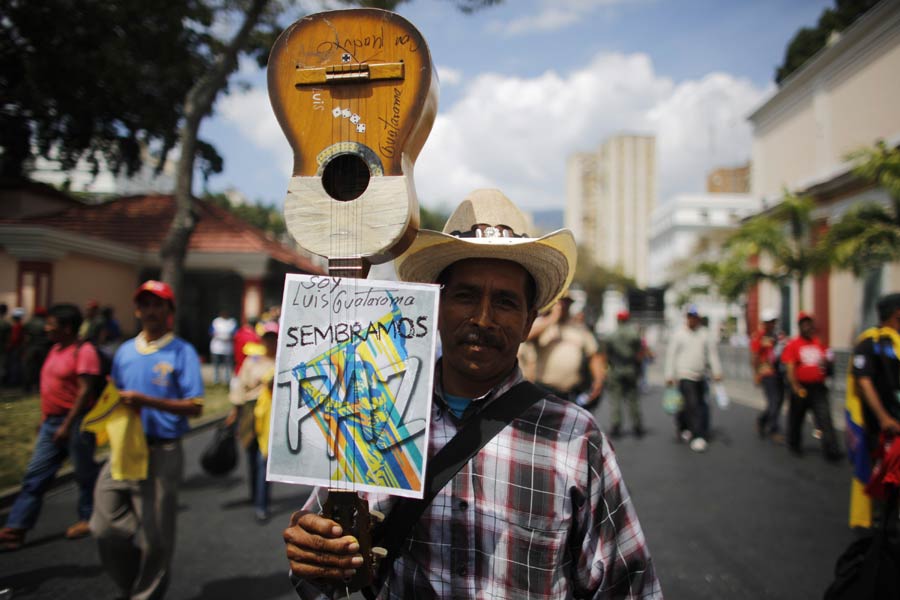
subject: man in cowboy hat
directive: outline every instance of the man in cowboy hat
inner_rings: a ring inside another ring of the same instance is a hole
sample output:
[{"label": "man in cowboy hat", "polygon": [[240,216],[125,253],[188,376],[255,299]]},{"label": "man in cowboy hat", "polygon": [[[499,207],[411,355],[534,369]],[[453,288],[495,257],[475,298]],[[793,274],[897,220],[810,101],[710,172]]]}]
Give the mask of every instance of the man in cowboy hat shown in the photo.
[{"label": "man in cowboy hat", "polygon": [[[474,596],[477,590],[494,598],[549,597],[662,598],[659,583],[635,512],[611,448],[590,413],[548,394],[526,409],[465,464],[435,497],[406,537],[378,594],[383,598],[449,598]],[[435,371],[435,395],[428,455],[433,456],[464,424],[522,379],[516,360],[517,349],[527,335],[538,310],[545,309],[564,293],[573,276],[576,249],[572,233],[564,229],[539,238],[527,236],[525,216],[497,190],[474,191],[455,211],[442,232],[424,230],[396,266],[402,280],[442,284],[438,326],[444,352]],[[294,584],[301,598],[345,590],[342,580],[363,564],[357,540],[335,522],[319,515],[325,491],[315,490],[303,510],[294,514],[284,536]],[[389,513],[396,498],[368,493],[371,507]]]},{"label": "man in cowboy hat", "polygon": [[142,326],[141,332],[118,349],[113,360],[111,379],[118,391],[120,402],[139,411],[149,454],[146,479],[140,480],[114,479],[109,460],[101,471],[94,493],[94,510],[90,523],[91,532],[97,540],[102,564],[124,595],[132,599],[162,598],[168,584],[176,534],[177,497],[184,461],[181,438],[190,429],[187,418],[201,414],[204,392],[198,356],[193,346],[172,333],[170,324],[175,311],[175,297],[170,286],[162,282],[150,280],[140,285],[134,293],[135,313]]}]

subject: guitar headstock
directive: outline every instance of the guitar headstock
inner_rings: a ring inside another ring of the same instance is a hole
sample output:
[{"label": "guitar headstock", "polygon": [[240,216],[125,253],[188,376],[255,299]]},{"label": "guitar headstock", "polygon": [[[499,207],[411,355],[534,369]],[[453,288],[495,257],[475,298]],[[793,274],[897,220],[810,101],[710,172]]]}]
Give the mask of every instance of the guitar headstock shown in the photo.
[{"label": "guitar headstock", "polygon": [[376,9],[350,9],[314,14],[301,19],[285,30],[273,46],[269,60],[268,85],[273,110],[294,152],[293,173],[285,205],[285,217],[289,231],[306,249],[326,257],[361,257],[371,263],[387,261],[402,252],[414,238],[418,225],[418,207],[412,177],[413,165],[433,124],[437,108],[437,83],[428,48],[420,33],[407,21],[394,13]]}]

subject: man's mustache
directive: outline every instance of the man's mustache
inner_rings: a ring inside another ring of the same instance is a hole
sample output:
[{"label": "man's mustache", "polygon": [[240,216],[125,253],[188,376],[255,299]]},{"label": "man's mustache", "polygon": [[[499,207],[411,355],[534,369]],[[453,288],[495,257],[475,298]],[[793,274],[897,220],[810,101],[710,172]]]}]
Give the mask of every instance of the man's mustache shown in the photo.
[{"label": "man's mustache", "polygon": [[486,330],[475,328],[469,328],[462,331],[458,339],[461,343],[495,348],[500,349],[503,345],[502,340],[496,335]]}]

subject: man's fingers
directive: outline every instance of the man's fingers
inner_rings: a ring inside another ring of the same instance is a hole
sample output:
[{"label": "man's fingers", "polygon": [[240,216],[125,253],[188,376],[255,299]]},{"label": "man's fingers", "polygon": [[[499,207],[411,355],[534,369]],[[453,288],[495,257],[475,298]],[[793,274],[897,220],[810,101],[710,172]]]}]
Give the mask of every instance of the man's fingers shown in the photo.
[{"label": "man's fingers", "polygon": [[290,526],[292,528],[298,527],[306,532],[330,538],[339,538],[343,533],[341,527],[334,521],[321,516],[317,514],[302,510],[296,512],[291,515]]}]

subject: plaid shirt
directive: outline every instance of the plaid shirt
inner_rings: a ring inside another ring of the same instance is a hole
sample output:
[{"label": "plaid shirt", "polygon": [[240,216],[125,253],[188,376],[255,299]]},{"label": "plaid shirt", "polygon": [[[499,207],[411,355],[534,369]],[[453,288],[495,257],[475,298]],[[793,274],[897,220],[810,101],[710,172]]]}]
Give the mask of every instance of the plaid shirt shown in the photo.
[{"label": "plaid shirt", "polygon": [[[486,598],[493,599],[547,598],[662,599],[662,594],[645,540],[612,450],[590,413],[549,395],[529,408],[497,435],[438,494],[416,524],[393,565],[392,573],[379,594],[380,599]],[[504,383],[473,403],[459,421],[446,409],[438,380],[432,418],[429,456],[434,456],[455,434],[470,415],[523,379],[517,368]],[[388,495],[367,494],[372,507],[387,513],[395,499]],[[305,505],[306,510],[320,510],[327,490],[316,490]],[[297,591],[303,598],[320,596],[322,590],[297,580]],[[333,590],[336,595],[344,596],[343,590]]]}]

